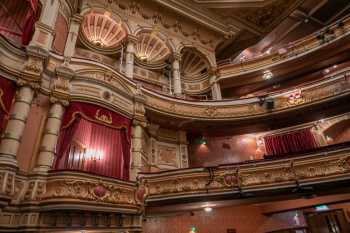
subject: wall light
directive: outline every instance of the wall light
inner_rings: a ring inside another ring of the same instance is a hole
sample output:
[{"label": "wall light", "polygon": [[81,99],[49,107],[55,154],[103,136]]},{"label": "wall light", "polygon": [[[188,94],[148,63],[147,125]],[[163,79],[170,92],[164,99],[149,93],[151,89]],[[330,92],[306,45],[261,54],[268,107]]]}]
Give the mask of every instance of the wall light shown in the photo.
[{"label": "wall light", "polygon": [[213,209],[210,207],[208,206],[204,208],[204,211],[207,212],[211,212]]},{"label": "wall light", "polygon": [[86,156],[90,159],[94,161],[100,160],[103,159],[104,155],[105,154],[101,151],[93,150],[88,149],[86,153]]}]

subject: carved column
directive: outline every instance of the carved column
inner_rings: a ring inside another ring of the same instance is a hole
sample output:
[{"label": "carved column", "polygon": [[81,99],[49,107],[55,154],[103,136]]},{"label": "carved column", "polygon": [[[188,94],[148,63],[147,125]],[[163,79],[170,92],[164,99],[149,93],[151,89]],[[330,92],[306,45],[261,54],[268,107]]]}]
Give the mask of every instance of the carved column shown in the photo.
[{"label": "carved column", "polygon": [[158,163],[157,158],[157,135],[159,127],[159,125],[155,124],[149,124],[147,128],[150,136],[150,148],[148,161],[149,165],[153,167],[157,166]]},{"label": "carved column", "polygon": [[181,58],[180,54],[174,54],[174,58],[172,64],[172,73],[173,83],[174,95],[177,96],[181,96],[182,94],[181,78],[180,71],[180,58]]},{"label": "carved column", "polygon": [[180,168],[187,168],[189,167],[188,152],[188,143],[187,138],[186,131],[179,131],[178,133],[179,141],[180,159]]},{"label": "carved column", "polygon": [[70,20],[70,25],[68,37],[66,43],[64,52],[64,56],[67,61],[70,61],[71,57],[74,55],[75,51],[76,43],[78,36],[81,23],[83,18],[81,15],[77,14],[75,14]]},{"label": "carved column", "polygon": [[141,170],[143,166],[142,158],[143,156],[142,139],[143,135],[143,131],[146,126],[145,110],[144,108],[145,98],[143,94],[142,93],[141,86],[139,85],[138,84],[136,93],[134,97],[134,117],[132,133],[132,150],[131,163],[130,176],[130,180],[136,180],[137,176],[137,175]]},{"label": "carved column", "polygon": [[19,83],[20,86],[16,96],[15,102],[11,108],[10,117],[3,135],[0,146],[0,163],[9,165],[13,166],[17,166],[17,162],[16,157],[26,123],[29,113],[34,95],[34,90],[30,83],[26,82]]},{"label": "carved column", "polygon": [[41,144],[39,156],[37,161],[37,165],[34,171],[47,172],[51,167],[54,159],[55,149],[58,137],[62,119],[64,112],[64,104],[56,99],[50,99],[52,102],[47,120],[44,135]]},{"label": "carved column", "polygon": [[211,72],[210,73],[210,81],[212,96],[213,100],[222,100],[221,90],[220,85],[216,80],[216,70]]},{"label": "carved column", "polygon": [[34,46],[37,45],[49,51],[52,46],[53,39],[54,33],[54,29],[59,9],[60,3],[60,1],[52,0],[46,0],[44,3],[39,21],[35,23],[35,31],[31,43],[30,41],[30,45]]},{"label": "carved column", "polygon": [[130,176],[130,180],[135,181],[139,172],[141,172],[143,165],[142,159],[143,155],[142,140],[143,135],[144,125],[143,123],[138,121],[134,121],[133,125],[132,134],[132,152],[131,163]]},{"label": "carved column", "polygon": [[46,124],[43,138],[41,142],[40,151],[37,162],[37,164],[34,170],[38,172],[46,172],[51,169],[54,159],[55,154],[55,150],[58,138],[62,120],[65,108],[69,103],[69,98],[70,90],[69,83],[73,76],[74,76],[74,72],[66,66],[62,66],[55,69],[57,77],[53,82],[51,87],[52,91],[50,99],[51,103],[52,103],[50,108]]},{"label": "carved column", "polygon": [[133,79],[134,71],[134,63],[135,49],[135,45],[137,41],[137,38],[129,35],[128,40],[125,57],[125,74],[127,78]]},{"label": "carved column", "polygon": [[41,80],[41,76],[43,69],[44,63],[48,55],[48,51],[36,46],[27,46],[26,49],[27,60],[24,65],[23,69],[21,73],[21,78],[16,81],[19,88],[17,91],[15,102],[12,107],[10,113],[10,117],[3,135],[0,146],[0,163],[17,167],[17,162],[16,157],[26,123],[34,96],[35,89],[39,88]]}]

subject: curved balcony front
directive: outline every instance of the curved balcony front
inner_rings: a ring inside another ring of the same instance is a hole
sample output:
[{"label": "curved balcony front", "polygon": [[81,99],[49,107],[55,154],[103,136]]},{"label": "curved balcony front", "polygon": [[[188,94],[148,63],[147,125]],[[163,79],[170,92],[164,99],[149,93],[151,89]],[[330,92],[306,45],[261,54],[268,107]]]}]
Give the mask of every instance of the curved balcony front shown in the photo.
[{"label": "curved balcony front", "polygon": [[141,174],[139,178],[140,180],[140,190],[144,193],[146,205],[156,205],[160,203],[177,203],[186,202],[190,200],[215,200],[231,198],[256,197],[263,195],[284,194],[307,194],[307,190],[320,190],[329,189],[330,186],[340,188],[339,183],[344,183],[348,184],[350,180],[350,153],[349,145],[337,146],[309,154],[272,160],[253,161],[244,163],[205,168],[194,168],[172,171],[167,171],[151,174]]},{"label": "curved balcony front", "polygon": [[48,175],[44,190],[42,194],[38,196],[42,211],[58,209],[73,210],[84,210],[103,211],[134,214],[140,212],[141,205],[136,198],[137,185],[133,182],[128,182],[105,177],[97,176],[81,172],[67,171],[53,171]]}]

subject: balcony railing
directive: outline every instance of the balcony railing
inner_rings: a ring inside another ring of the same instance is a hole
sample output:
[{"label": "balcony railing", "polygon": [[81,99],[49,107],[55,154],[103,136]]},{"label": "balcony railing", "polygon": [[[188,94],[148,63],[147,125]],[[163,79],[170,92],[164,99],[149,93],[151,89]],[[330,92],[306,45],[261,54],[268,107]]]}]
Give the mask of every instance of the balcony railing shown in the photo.
[{"label": "balcony railing", "polygon": [[265,191],[295,190],[293,191],[303,190],[304,187],[334,182],[349,181],[350,177],[350,150],[349,146],[343,147],[334,146],[332,150],[328,149],[321,152],[317,152],[296,157],[285,158],[274,160],[263,160],[256,162],[226,165],[206,168],[195,168],[167,171],[151,174],[141,174],[139,178],[140,188],[144,194],[146,202],[153,202],[169,200],[176,201],[183,201],[189,198],[230,196],[231,198],[235,195],[240,196],[247,194],[253,195]]}]

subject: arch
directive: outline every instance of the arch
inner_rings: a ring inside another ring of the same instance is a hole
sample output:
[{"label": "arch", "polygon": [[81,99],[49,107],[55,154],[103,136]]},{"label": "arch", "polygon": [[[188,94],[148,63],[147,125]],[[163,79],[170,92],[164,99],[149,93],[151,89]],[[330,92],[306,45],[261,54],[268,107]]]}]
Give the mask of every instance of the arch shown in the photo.
[{"label": "arch", "polygon": [[177,53],[181,53],[183,49],[187,48],[191,48],[195,50],[201,54],[201,55],[205,57],[205,58],[208,62],[210,66],[214,68],[214,67],[218,66],[216,65],[215,54],[214,56],[209,54],[208,51],[197,47],[191,43],[179,43],[175,50]]},{"label": "arch", "polygon": [[[172,54],[176,52],[176,47],[172,40],[165,34],[162,31],[158,30],[157,31],[157,36],[159,36],[166,44],[170,49]],[[146,27],[138,26],[133,33],[133,36],[134,34],[137,38],[138,34],[139,34],[143,32],[151,32],[155,31],[155,28],[151,27]]]},{"label": "arch", "polygon": [[197,48],[188,46],[189,47],[183,47],[181,50],[181,71],[183,75],[185,81],[192,82],[196,81],[200,81],[208,78],[209,71],[210,67],[210,63],[207,58],[205,54],[204,54],[199,50]]}]

